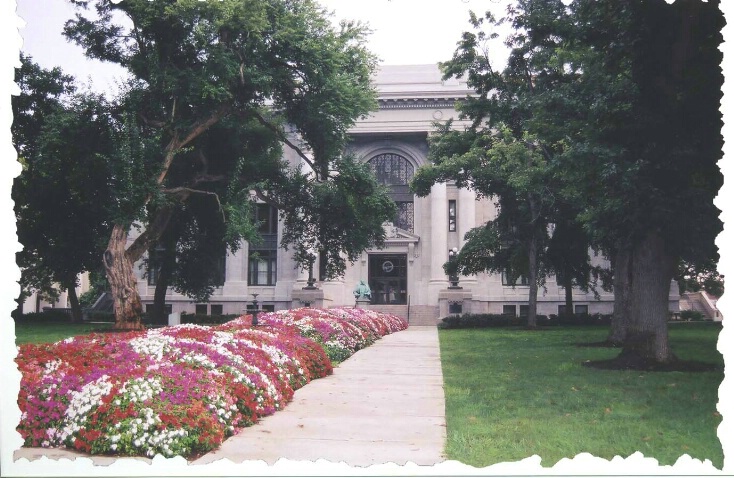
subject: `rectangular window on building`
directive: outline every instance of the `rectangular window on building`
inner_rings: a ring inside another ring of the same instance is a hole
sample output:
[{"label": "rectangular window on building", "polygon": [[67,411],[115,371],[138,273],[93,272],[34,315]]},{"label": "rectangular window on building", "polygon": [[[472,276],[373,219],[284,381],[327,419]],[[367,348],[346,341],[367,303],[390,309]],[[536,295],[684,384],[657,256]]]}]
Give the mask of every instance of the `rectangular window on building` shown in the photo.
[{"label": "rectangular window on building", "polygon": [[223,286],[226,280],[226,260],[227,252],[226,247],[222,254],[219,256],[214,265],[216,271],[215,278],[215,285],[220,287]]},{"label": "rectangular window on building", "polygon": [[448,228],[449,232],[455,232],[457,225],[456,220],[457,222],[456,200],[448,200]]},{"label": "rectangular window on building", "polygon": [[206,304],[196,304],[195,307],[195,313],[201,315],[207,315],[208,311],[208,305]]},{"label": "rectangular window on building", "polygon": [[223,305],[221,304],[211,304],[211,315],[222,315],[223,313]]},{"label": "rectangular window on building", "polygon": [[248,285],[275,286],[277,277],[277,250],[266,250],[258,249],[250,251],[248,263]]},{"label": "rectangular window on building", "polygon": [[510,279],[510,274],[507,273],[507,271],[502,271],[502,285],[509,286],[526,286],[530,284],[526,275],[522,274],[515,279],[513,283]]},{"label": "rectangular window on building", "polygon": [[564,305],[558,305],[558,315],[561,316],[565,315],[566,313],[566,306]]},{"label": "rectangular window on building", "polygon": [[574,305],[574,313],[577,314],[588,314],[588,305]]},{"label": "rectangular window on building", "polygon": [[147,270],[147,281],[149,286],[155,286],[159,278],[165,249],[159,246],[148,251]]},{"label": "rectangular window on building", "polygon": [[529,313],[529,305],[520,305],[519,308],[519,316],[522,318],[527,318]]},{"label": "rectangular window on building", "polygon": [[256,219],[259,223],[258,230],[262,240],[258,243],[250,244],[247,275],[248,277],[248,285],[274,286],[277,279],[277,242],[278,220],[278,209],[268,204],[257,204],[256,213]]},{"label": "rectangular window on building", "polygon": [[516,315],[516,306],[514,305],[503,305],[503,310],[502,314],[505,315],[515,317]]}]

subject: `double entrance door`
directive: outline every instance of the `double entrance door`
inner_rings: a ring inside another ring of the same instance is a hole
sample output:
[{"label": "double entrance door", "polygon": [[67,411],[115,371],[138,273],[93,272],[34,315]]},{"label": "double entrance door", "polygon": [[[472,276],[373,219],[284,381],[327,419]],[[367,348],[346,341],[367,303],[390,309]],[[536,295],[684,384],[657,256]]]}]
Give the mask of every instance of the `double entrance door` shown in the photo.
[{"label": "double entrance door", "polygon": [[372,304],[407,304],[407,254],[369,254],[368,277],[369,284],[372,294]]}]

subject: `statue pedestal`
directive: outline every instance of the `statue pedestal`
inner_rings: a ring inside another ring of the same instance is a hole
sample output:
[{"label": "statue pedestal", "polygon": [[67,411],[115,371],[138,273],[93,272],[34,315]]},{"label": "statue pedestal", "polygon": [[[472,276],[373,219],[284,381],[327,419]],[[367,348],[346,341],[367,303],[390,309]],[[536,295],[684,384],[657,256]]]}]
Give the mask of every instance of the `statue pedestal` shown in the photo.
[{"label": "statue pedestal", "polygon": [[460,287],[448,287],[450,288],[439,291],[439,317],[442,318],[451,315],[459,315],[463,313],[470,312],[468,309],[472,298],[472,294],[471,290],[467,290]]},{"label": "statue pedestal", "polygon": [[370,300],[361,298],[356,300],[356,304],[355,307],[358,308],[367,308],[365,307],[371,304]]},{"label": "statue pedestal", "polygon": [[324,294],[322,290],[317,288],[309,289],[311,288],[297,288],[292,290],[292,308],[308,307],[319,308],[324,308]]}]

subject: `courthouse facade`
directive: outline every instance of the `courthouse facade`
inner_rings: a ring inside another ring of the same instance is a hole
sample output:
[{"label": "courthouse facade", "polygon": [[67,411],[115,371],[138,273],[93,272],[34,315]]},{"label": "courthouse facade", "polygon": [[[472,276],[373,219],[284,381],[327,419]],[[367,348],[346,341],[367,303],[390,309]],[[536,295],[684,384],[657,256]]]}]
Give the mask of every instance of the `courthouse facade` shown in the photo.
[{"label": "courthouse facade", "polygon": [[[265,310],[277,310],[307,305],[324,307],[356,305],[353,290],[362,279],[372,288],[372,302],[363,306],[395,313],[409,319],[410,324],[435,324],[439,318],[451,312],[481,312],[523,314],[527,311],[528,285],[507,285],[502,274],[483,274],[460,278],[459,288],[452,288],[442,267],[452,250],[461,248],[465,232],[494,218],[497,210],[491,200],[477,200],[472,191],[444,183],[434,185],[428,197],[420,198],[410,192],[408,184],[418,168],[427,163],[427,136],[432,132],[432,122],[456,118],[455,127],[463,126],[453,105],[471,92],[464,82],[455,79],[443,81],[436,65],[384,66],[374,77],[379,97],[379,110],[352,127],[349,151],[372,167],[379,181],[388,186],[399,212],[391,223],[386,223],[387,240],[383,248],[364,251],[359,260],[347,266],[344,276],[336,280],[321,280],[318,263],[314,266],[315,289],[307,287],[308,271],[297,269],[290,252],[278,247],[283,225],[278,223],[277,212],[263,204],[257,209],[264,241],[254,249],[245,244],[235,253],[227,255],[222,264],[222,286],[217,288],[207,304],[196,304],[186,297],[170,292],[166,301],[172,312],[242,314],[257,293],[257,301]],[[574,290],[573,295],[576,312],[607,313],[612,312],[613,294],[601,291],[598,299],[591,293]],[[542,314],[558,313],[564,302],[565,291],[551,277],[539,291],[538,312]],[[151,305],[155,288],[141,261],[137,266],[139,291],[144,304]],[[299,160],[295,153],[285,148],[286,159],[296,166]],[[677,288],[671,289],[671,308],[677,310]],[[593,258],[602,263],[604,258]]]}]

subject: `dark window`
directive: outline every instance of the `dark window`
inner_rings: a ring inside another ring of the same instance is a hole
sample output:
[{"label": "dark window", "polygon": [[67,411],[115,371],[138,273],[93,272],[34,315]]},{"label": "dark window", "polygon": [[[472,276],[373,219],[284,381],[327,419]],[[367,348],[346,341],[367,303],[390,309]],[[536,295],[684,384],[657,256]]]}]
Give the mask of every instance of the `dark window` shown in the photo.
[{"label": "dark window", "polygon": [[510,274],[503,270],[502,275],[502,285],[510,286],[515,285],[526,286],[530,284],[526,275],[522,274],[513,281],[510,280]]},{"label": "dark window", "polygon": [[566,306],[564,305],[558,305],[558,315],[565,315],[566,313]]},{"label": "dark window", "polygon": [[211,315],[222,315],[223,313],[223,305],[221,304],[211,304]]},{"label": "dark window", "polygon": [[527,318],[529,313],[529,306],[527,305],[520,305],[519,308],[519,316],[523,318]]},{"label": "dark window", "polygon": [[397,210],[397,215],[393,222],[394,225],[399,228],[408,231],[413,232],[414,216],[414,206],[413,202],[396,202]]},{"label": "dark window", "polygon": [[196,304],[195,307],[195,312],[196,314],[205,315],[208,313],[208,305],[206,304]]},{"label": "dark window", "polygon": [[268,204],[257,204],[256,213],[256,219],[259,224],[258,230],[261,237],[261,242],[250,244],[248,263],[248,285],[254,285],[271,286],[275,285],[277,277],[277,241],[278,219],[278,210],[274,207]]},{"label": "dark window", "polygon": [[456,208],[456,200],[448,200],[448,228],[449,232],[455,232],[456,230],[457,213]]},{"label": "dark window", "polygon": [[[146,314],[149,314],[153,312],[154,304],[146,304],[145,306],[145,310]],[[171,314],[172,312],[172,304],[166,304],[165,303],[164,308],[166,314]]]},{"label": "dark window", "polygon": [[266,234],[277,234],[278,218],[278,212],[276,208],[268,204],[258,203],[256,209],[256,220],[258,223],[258,231],[261,235]]},{"label": "dark window", "polygon": [[390,197],[396,204],[398,211],[393,223],[396,227],[413,233],[414,223],[414,210],[413,205],[414,197],[408,185],[414,174],[414,167],[406,158],[397,154],[387,153],[378,155],[370,159],[368,163],[379,183],[388,187]]},{"label": "dark window", "polygon": [[155,286],[160,275],[162,262],[164,258],[165,249],[160,246],[150,250],[149,249],[147,267],[147,281],[149,286]]},{"label": "dark window", "polygon": [[277,250],[271,250],[258,249],[251,250],[249,255],[248,280],[248,285],[254,285],[271,286],[275,285],[277,278]]},{"label": "dark window", "polygon": [[503,305],[503,310],[502,314],[505,315],[515,317],[516,315],[516,306],[514,305]]},{"label": "dark window", "polygon": [[588,314],[588,305],[574,305],[574,313],[577,314]]},{"label": "dark window", "polygon": [[414,173],[414,167],[407,159],[400,155],[396,154],[387,153],[381,154],[372,158],[368,162],[380,184],[391,186],[407,185],[413,177]]},{"label": "dark window", "polygon": [[215,271],[215,286],[223,286],[225,282],[226,278],[226,257],[227,253],[226,248],[214,263]]}]

